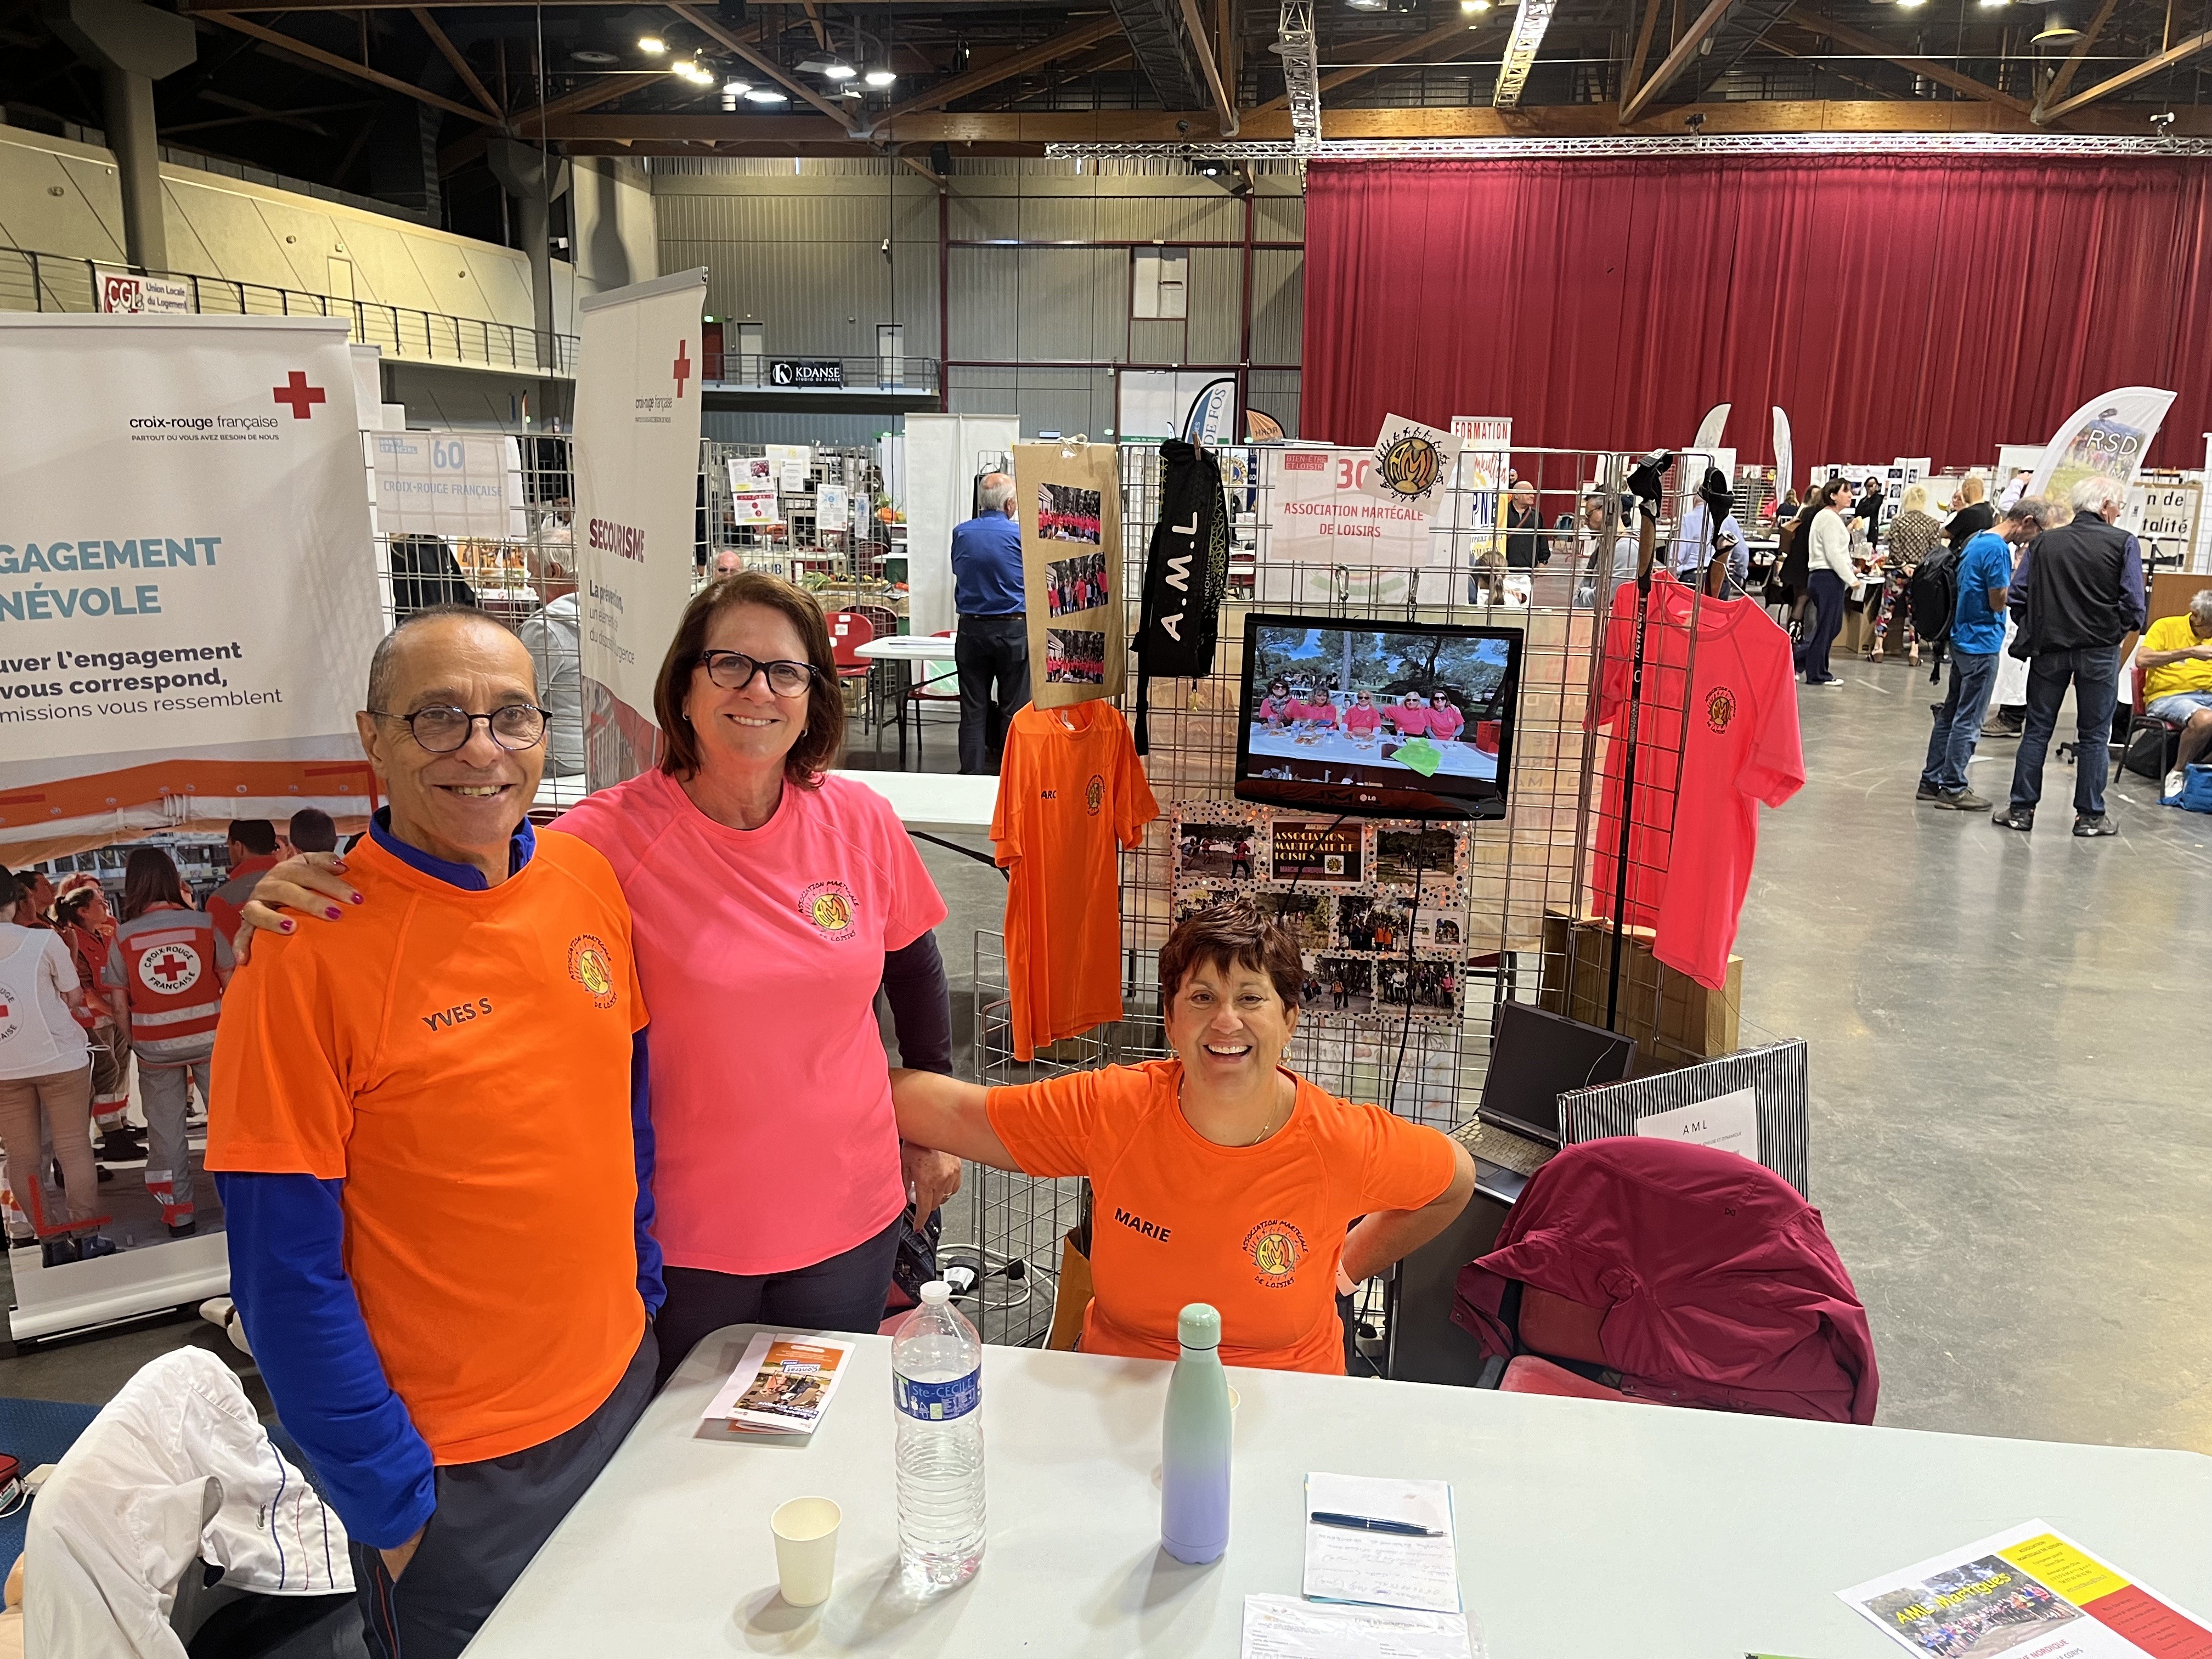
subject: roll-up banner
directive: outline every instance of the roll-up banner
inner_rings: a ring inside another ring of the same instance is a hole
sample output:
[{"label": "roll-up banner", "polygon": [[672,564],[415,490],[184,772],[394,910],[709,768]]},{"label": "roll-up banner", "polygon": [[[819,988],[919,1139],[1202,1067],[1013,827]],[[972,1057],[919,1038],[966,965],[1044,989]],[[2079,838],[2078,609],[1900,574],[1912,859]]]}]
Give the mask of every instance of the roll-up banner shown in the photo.
[{"label": "roll-up banner", "polygon": [[659,763],[661,738],[653,714],[653,684],[690,592],[696,531],[695,515],[700,439],[702,319],[708,271],[702,268],[589,296],[580,302],[581,335],[575,397],[576,549],[581,586],[580,665],[585,701],[586,763],[591,788],[606,788]]},{"label": "roll-up banner", "polygon": [[382,629],[352,368],[343,320],[199,315],[0,315],[0,862],[16,866],[161,830],[216,830],[233,817],[283,818],[309,805],[358,822],[374,788],[355,728],[369,658]]},{"label": "roll-up banner", "polygon": [[1789,494],[1793,485],[1794,457],[1791,428],[1785,411],[1778,406],[1771,408],[1772,434],[1776,471],[1775,495],[1778,504]]}]

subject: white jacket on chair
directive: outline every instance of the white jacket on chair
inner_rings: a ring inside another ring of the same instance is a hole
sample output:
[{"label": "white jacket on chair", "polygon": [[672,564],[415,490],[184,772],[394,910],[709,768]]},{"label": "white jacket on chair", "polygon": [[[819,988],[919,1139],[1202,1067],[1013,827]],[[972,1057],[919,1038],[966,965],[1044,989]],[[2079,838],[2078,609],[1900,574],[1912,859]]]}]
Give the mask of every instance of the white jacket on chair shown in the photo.
[{"label": "white jacket on chair", "polygon": [[233,1371],[217,1357],[186,1347],[142,1367],[85,1431],[33,1501],[26,1535],[26,1650],[31,1659],[185,1659],[185,1649],[168,1623],[179,1580],[204,1559],[223,1567],[225,1585],[265,1595],[325,1595],[354,1589],[346,1536],[340,1521],[269,1438]]}]

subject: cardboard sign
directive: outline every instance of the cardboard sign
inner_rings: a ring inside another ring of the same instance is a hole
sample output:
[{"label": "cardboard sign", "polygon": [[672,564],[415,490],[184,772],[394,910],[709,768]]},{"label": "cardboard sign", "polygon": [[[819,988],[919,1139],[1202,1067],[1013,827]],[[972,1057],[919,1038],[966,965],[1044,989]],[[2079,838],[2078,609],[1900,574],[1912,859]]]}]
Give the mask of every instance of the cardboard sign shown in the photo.
[{"label": "cardboard sign", "polygon": [[1057,708],[1121,694],[1126,665],[1118,471],[1115,447],[1077,439],[1060,442],[1016,445],[1013,471],[1023,547],[1032,702],[1041,708]]}]

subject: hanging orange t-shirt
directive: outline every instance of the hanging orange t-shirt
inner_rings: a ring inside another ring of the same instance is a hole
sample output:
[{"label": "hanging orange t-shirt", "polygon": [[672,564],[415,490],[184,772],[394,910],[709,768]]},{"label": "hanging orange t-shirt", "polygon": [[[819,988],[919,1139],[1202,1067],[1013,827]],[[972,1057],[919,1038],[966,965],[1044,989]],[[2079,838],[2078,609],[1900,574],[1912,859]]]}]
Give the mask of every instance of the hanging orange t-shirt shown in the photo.
[{"label": "hanging orange t-shirt", "polygon": [[1009,724],[992,835],[998,864],[1011,872],[1004,929],[1016,1059],[1028,1062],[1038,1047],[1121,1018],[1117,846],[1133,848],[1158,811],[1121,714],[1102,699],[1050,710],[1025,706]]},{"label": "hanging orange t-shirt", "polygon": [[1378,1105],[1354,1105],[1297,1078],[1292,1115],[1283,1128],[1255,1146],[1225,1147],[1201,1137],[1181,1111],[1179,1060],[1070,1073],[1045,1082],[990,1090],[986,1104],[992,1127],[1023,1170],[1034,1176],[1088,1176],[1095,1195],[1091,1260],[1094,1289],[1081,1340],[1084,1352],[1171,1359],[1178,1356],[1177,1314],[1188,1303],[1206,1302],[1220,1312],[1224,1364],[1342,1375],[1342,1327],[1335,1309],[1336,1273],[1349,1225],[1364,1214],[1418,1208],[1439,1197],[1454,1178],[1455,1154],[1443,1133],[1398,1119]]}]

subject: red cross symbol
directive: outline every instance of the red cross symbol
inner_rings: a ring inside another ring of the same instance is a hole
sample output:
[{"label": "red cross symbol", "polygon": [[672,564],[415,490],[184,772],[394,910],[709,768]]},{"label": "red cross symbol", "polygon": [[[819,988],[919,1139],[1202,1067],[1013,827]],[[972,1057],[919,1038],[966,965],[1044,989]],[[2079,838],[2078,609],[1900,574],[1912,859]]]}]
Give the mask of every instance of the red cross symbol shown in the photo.
[{"label": "red cross symbol", "polygon": [[305,374],[297,370],[289,372],[287,386],[273,389],[273,401],[290,405],[295,419],[310,418],[310,406],[327,400],[324,388],[308,386]]},{"label": "red cross symbol", "polygon": [[672,367],[677,386],[677,396],[680,399],[684,394],[684,384],[692,372],[693,366],[688,357],[688,341],[680,341],[678,353]]},{"label": "red cross symbol", "polygon": [[173,953],[166,953],[152,964],[153,971],[161,977],[167,985],[173,988],[188,971],[185,964]]}]

